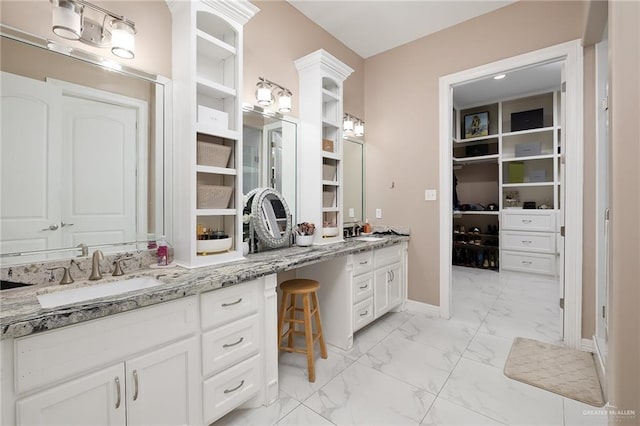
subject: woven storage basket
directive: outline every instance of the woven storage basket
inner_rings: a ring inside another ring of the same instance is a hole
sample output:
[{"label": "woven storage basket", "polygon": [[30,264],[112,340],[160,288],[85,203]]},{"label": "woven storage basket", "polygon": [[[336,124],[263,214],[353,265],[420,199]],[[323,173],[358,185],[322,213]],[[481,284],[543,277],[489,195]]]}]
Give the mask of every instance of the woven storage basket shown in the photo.
[{"label": "woven storage basket", "polygon": [[327,208],[332,207],[334,207],[335,193],[336,192],[330,191],[324,191],[323,194],[323,207]]},{"label": "woven storage basket", "polygon": [[229,146],[201,141],[197,141],[197,164],[199,165],[217,167],[227,167],[231,151],[231,147]]},{"label": "woven storage basket", "polygon": [[233,190],[233,188],[229,186],[205,185],[198,185],[197,192],[197,209],[227,209]]},{"label": "woven storage basket", "polygon": [[323,180],[328,181],[336,181],[336,167],[335,165],[327,164],[323,164]]}]

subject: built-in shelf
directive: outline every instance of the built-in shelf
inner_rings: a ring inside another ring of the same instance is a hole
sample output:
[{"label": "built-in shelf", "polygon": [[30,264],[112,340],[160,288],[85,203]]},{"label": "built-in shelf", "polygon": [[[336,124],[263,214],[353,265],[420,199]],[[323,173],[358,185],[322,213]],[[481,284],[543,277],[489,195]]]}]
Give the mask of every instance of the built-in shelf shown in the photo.
[{"label": "built-in shelf", "polygon": [[339,212],[340,210],[340,208],[336,207],[323,207],[322,212],[323,210],[323,213],[335,212]]},{"label": "built-in shelf", "polygon": [[341,160],[341,156],[339,154],[326,151],[323,151],[322,154],[323,158],[334,160]]},{"label": "built-in shelf", "polygon": [[499,158],[499,154],[490,154],[492,155],[487,155],[471,157],[453,157],[454,164],[470,164],[493,163],[497,163]]},{"label": "built-in shelf", "polygon": [[197,50],[198,57],[205,57],[211,60],[217,61],[221,61],[233,56],[236,54],[236,48],[217,38],[212,36],[201,30],[196,30],[196,35],[198,39]]},{"label": "built-in shelf", "polygon": [[196,209],[196,215],[199,216],[232,216],[236,214],[238,210],[234,209]]},{"label": "built-in shelf", "polygon": [[507,157],[503,156],[502,159],[503,162],[522,161],[538,160],[545,159],[551,159],[559,157],[559,154],[543,154],[541,155],[532,156],[516,157]]},{"label": "built-in shelf", "polygon": [[330,119],[326,117],[323,117],[322,122],[323,127],[330,127],[339,128],[341,125],[337,122]]},{"label": "built-in shelf", "polygon": [[471,215],[492,215],[497,216],[499,215],[499,211],[454,211],[453,214],[454,216]]},{"label": "built-in shelf", "polygon": [[341,184],[337,181],[322,180],[322,185],[329,186],[338,186]]},{"label": "built-in shelf", "polygon": [[340,99],[338,95],[334,93],[327,89],[323,89],[323,102],[334,101],[339,101]]},{"label": "built-in shelf", "polygon": [[216,167],[197,165],[196,168],[196,172],[204,173],[235,176],[237,174],[237,170],[233,168],[226,168]]},{"label": "built-in shelf", "polygon": [[[497,251],[499,250],[499,246],[495,246],[479,245],[470,243],[466,243],[454,242],[453,245],[456,248],[466,248],[478,250],[482,249],[485,250],[492,250]],[[497,235],[496,238],[497,240]]]},{"label": "built-in shelf", "polygon": [[529,134],[545,132],[549,132],[554,130],[559,129],[559,126],[550,126],[548,127],[538,128],[519,131],[511,132],[507,132],[502,134],[503,137],[517,136]]},{"label": "built-in shelf", "polygon": [[236,96],[236,90],[230,87],[225,86],[212,80],[201,77],[197,77],[197,89],[198,93],[201,93],[212,98],[219,99],[223,99]]},{"label": "built-in shelf", "polygon": [[520,187],[540,187],[549,186],[553,186],[556,184],[553,182],[526,182],[524,183],[505,183],[501,185],[505,188]]},{"label": "built-in shelf", "polygon": [[485,141],[493,139],[498,139],[498,134],[492,134],[494,135],[483,136],[479,137],[462,139],[454,137],[453,140],[456,143],[460,143],[460,144],[464,143],[475,142]]},{"label": "built-in shelf", "polygon": [[234,130],[218,128],[201,122],[196,122],[196,132],[199,133],[219,137],[225,139],[236,140],[240,140],[240,132]]}]

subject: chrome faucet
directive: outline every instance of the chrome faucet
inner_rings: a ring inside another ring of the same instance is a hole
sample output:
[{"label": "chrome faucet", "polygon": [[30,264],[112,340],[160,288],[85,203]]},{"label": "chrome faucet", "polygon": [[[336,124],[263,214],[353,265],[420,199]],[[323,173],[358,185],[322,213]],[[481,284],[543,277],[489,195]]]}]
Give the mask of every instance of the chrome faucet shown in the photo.
[{"label": "chrome faucet", "polygon": [[91,280],[98,280],[102,278],[102,275],[100,269],[100,261],[104,258],[103,254],[100,250],[96,250],[93,254],[92,259],[92,269],[91,274],[88,279]]}]

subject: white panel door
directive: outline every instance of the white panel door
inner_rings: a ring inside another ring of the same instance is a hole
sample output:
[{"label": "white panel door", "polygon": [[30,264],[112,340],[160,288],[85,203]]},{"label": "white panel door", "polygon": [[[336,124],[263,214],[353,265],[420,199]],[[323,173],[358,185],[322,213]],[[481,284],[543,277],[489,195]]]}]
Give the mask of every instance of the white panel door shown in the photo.
[{"label": "white panel door", "polygon": [[39,250],[60,246],[60,180],[58,167],[51,166],[62,164],[61,147],[60,116],[61,90],[36,80],[3,72],[1,76],[1,119],[0,156],[2,175],[0,193],[0,229],[2,233],[0,252],[5,253]]},{"label": "white panel door", "polygon": [[388,302],[389,308],[395,307],[401,303],[402,299],[403,276],[401,264],[397,263],[390,266],[389,269],[391,275],[388,287]]},{"label": "white panel door", "polygon": [[386,313],[389,309],[388,285],[390,277],[389,271],[387,267],[376,270],[374,274],[374,315],[376,319]]},{"label": "white panel door", "polygon": [[136,203],[137,129],[138,111],[134,108],[65,95],[63,99],[63,153],[71,165],[63,170],[63,195],[61,227],[66,246],[74,246],[80,243],[92,245],[113,243],[136,240]]},{"label": "white panel door", "polygon": [[18,425],[41,426],[49,425],[82,426],[90,425],[99,426],[125,425],[125,402],[124,363],[114,366],[63,384],[20,400],[16,404]]},{"label": "white panel door", "polygon": [[196,355],[198,348],[196,337],[168,346],[130,361],[126,362],[127,386],[127,426],[146,425],[185,425],[198,423],[198,417],[196,413],[199,407],[196,402],[200,397],[198,391],[198,374],[199,370],[198,359]]}]

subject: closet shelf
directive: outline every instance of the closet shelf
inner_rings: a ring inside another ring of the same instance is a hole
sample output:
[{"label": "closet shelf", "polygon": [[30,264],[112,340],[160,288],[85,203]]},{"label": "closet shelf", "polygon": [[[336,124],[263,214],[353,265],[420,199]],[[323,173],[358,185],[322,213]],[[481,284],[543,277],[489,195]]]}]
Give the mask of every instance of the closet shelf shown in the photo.
[{"label": "closet shelf", "polygon": [[503,154],[502,161],[502,162],[523,161],[527,161],[545,159],[549,159],[558,158],[560,154],[543,154],[541,155],[532,156],[516,157],[505,157]]},{"label": "closet shelf", "polygon": [[498,211],[454,211],[453,213],[454,217],[458,216],[467,215],[492,215],[497,216],[501,213]]},{"label": "closet shelf", "polygon": [[490,154],[492,155],[487,155],[471,157],[453,157],[453,163],[459,165],[470,164],[493,163],[497,162],[499,158],[499,154]]}]

